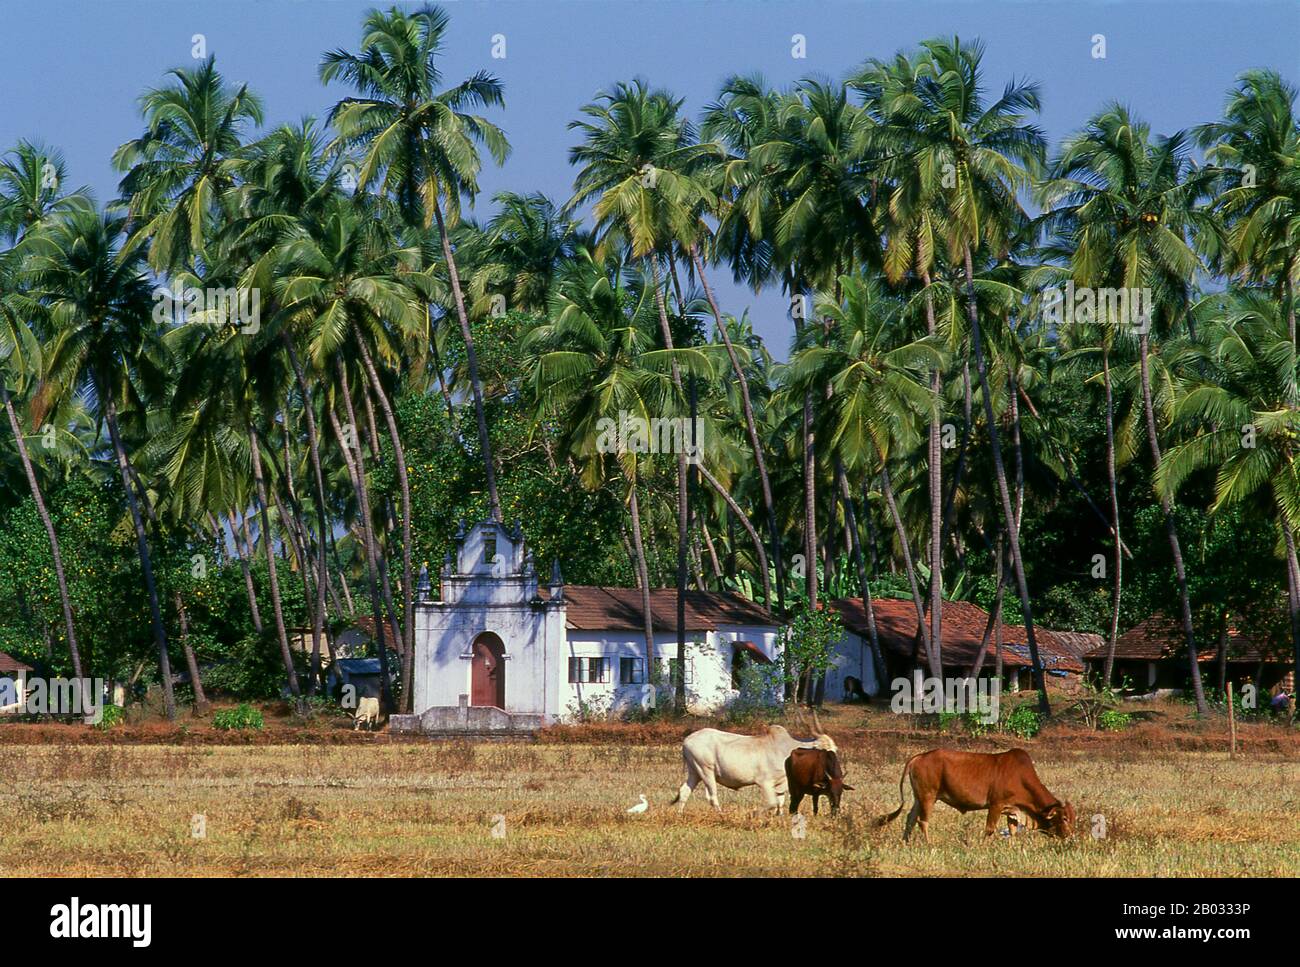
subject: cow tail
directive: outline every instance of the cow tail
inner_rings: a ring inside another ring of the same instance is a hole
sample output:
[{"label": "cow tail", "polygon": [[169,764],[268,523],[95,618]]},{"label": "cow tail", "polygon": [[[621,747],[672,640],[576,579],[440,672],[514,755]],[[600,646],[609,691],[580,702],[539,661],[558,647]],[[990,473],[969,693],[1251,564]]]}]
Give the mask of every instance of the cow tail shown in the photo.
[{"label": "cow tail", "polygon": [[877,826],[883,827],[897,818],[903,810],[905,803],[904,783],[909,777],[914,759],[921,753],[910,756],[905,765],[899,782],[900,805],[895,811],[877,820]]}]

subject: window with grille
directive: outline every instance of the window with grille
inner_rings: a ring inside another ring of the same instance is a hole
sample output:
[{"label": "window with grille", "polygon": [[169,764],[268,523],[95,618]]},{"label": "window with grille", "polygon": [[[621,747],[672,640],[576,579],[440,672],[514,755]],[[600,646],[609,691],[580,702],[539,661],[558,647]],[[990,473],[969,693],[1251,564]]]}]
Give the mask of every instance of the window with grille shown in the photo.
[{"label": "window with grille", "polygon": [[604,683],[608,681],[608,671],[609,659],[602,657],[570,657],[568,661],[569,683]]}]

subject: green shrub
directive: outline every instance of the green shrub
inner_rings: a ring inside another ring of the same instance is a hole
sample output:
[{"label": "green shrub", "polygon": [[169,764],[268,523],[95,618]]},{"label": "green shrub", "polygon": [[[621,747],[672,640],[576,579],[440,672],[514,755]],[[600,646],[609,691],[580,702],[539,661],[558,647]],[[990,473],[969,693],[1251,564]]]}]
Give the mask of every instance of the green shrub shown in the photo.
[{"label": "green shrub", "polygon": [[221,709],[213,715],[213,724],[215,728],[222,730],[243,730],[248,729],[259,730],[263,728],[264,723],[261,711],[246,703],[242,703],[233,709]]},{"label": "green shrub", "polygon": [[1132,719],[1131,714],[1115,710],[1106,710],[1099,715],[1097,726],[1100,730],[1115,732],[1122,731],[1130,726]]},{"label": "green shrub", "polygon": [[102,731],[110,729],[124,721],[125,714],[124,709],[120,706],[110,704],[103,706],[100,721],[94,724],[94,727]]},{"label": "green shrub", "polygon": [[1028,705],[1019,705],[1007,717],[1004,726],[1005,731],[1022,738],[1031,738],[1037,735],[1042,727],[1042,719],[1038,712]]}]

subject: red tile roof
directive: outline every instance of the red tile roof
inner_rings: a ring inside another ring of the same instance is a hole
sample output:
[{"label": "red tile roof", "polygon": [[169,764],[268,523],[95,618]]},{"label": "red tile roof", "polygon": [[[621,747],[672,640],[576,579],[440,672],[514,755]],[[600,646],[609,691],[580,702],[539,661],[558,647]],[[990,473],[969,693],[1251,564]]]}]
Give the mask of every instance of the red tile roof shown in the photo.
[{"label": "red tile roof", "polygon": [[[372,615],[358,615],[353,622],[354,627],[366,634],[372,640],[377,640],[377,625]],[[395,642],[401,641],[401,636],[396,625],[388,621],[385,625],[386,647],[393,647]],[[309,628],[306,632],[307,641],[311,638],[312,632]]]},{"label": "red tile roof", "polygon": [[31,667],[16,659],[4,652],[0,650],[0,673],[9,673],[23,671],[32,671]]},{"label": "red tile roof", "polygon": [[[944,665],[973,666],[990,614],[973,603],[964,601],[945,601],[943,606],[942,651]],[[914,645],[918,632],[915,605],[908,599],[873,599],[873,608],[878,636],[883,646],[910,658],[915,645],[918,663],[926,663],[926,651],[923,643]],[[1049,630],[1036,627],[1035,635],[1044,669],[1082,673],[1083,662]],[[1031,667],[1025,628],[1002,623],[1003,665]],[[841,614],[846,628],[864,637],[868,635],[866,615],[861,598],[836,599],[832,604]],[[991,664],[995,659],[994,640],[991,632],[985,660]]]},{"label": "red tile roof", "polygon": [[[563,591],[566,602],[567,627],[576,630],[599,631],[640,631],[644,628],[641,591],[635,588],[565,585]],[[687,591],[686,596],[686,627],[688,631],[706,631],[729,625],[776,627],[776,619],[769,611],[740,595],[730,592]],[[657,588],[650,591],[653,627],[658,633],[676,630],[677,592],[671,588]],[[541,588],[542,597],[549,597],[547,589]]]},{"label": "red tile roof", "polygon": [[[1185,635],[1181,622],[1161,612],[1156,612],[1117,638],[1115,657],[1119,659],[1157,661],[1173,657],[1185,649]],[[1286,662],[1285,648],[1241,631],[1234,625],[1229,625],[1227,658],[1231,661],[1256,662],[1261,660]],[[1218,642],[1198,642],[1198,660],[1213,661],[1217,659]],[[1104,640],[1087,652],[1088,659],[1105,659],[1108,647]]]}]

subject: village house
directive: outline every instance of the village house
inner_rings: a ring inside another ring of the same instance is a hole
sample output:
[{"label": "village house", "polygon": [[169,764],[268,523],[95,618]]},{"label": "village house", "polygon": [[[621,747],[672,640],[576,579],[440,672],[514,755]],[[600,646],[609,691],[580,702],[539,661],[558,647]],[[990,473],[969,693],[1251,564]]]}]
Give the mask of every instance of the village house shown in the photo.
[{"label": "village house", "polygon": [[[1186,652],[1186,637],[1181,621],[1158,611],[1117,638],[1112,679],[1116,684],[1128,680],[1128,691],[1140,693],[1187,687],[1190,676]],[[1198,642],[1198,659],[1203,679],[1217,686],[1221,644],[1225,680],[1240,684],[1249,681],[1266,690],[1277,684],[1290,667],[1292,659],[1288,654],[1289,642],[1281,643],[1241,628],[1237,621],[1229,621],[1220,641]],[[1099,680],[1103,674],[1108,650],[1105,640],[1101,639],[1085,656],[1090,676]]]},{"label": "village house", "polygon": [[[844,680],[848,677],[858,678],[866,695],[879,695],[882,690],[873,664],[867,615],[861,598],[842,598],[831,603],[843,620],[845,635],[837,647],[834,662],[826,675],[825,699],[839,701],[845,698]],[[886,669],[886,696],[889,682],[910,676],[914,668],[929,669],[926,649],[919,630],[915,606],[911,600],[886,598],[873,600],[872,609]],[[989,622],[989,613],[967,601],[945,601],[943,606],[941,659],[945,678],[970,676]],[[1003,685],[1009,691],[1032,687],[1032,666],[1024,627],[1001,623]],[[1085,668],[1080,655],[1049,629],[1034,628],[1041,661],[1049,680],[1076,681]],[[980,671],[981,676],[993,676],[997,666],[996,629],[989,632],[985,656]]]},{"label": "village house", "polygon": [[4,652],[0,651],[0,714],[15,714],[23,712],[26,706],[27,676],[34,669]]},{"label": "village house", "polygon": [[557,561],[543,586],[518,524],[512,530],[490,520],[460,531],[455,556],[449,554],[441,570],[439,599],[432,599],[428,576],[422,573],[416,609],[413,714],[392,716],[393,731],[524,731],[591,713],[618,712],[672,699],[673,682],[684,671],[688,708],[698,712],[717,711],[738,695],[745,664],[772,662],[777,657],[778,628],[772,614],[737,594],[693,591],[686,598],[687,655],[684,670],[677,667],[676,590],[651,590],[655,665],[647,661],[640,590],[565,584]]}]

